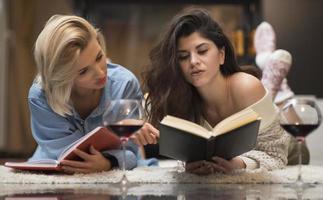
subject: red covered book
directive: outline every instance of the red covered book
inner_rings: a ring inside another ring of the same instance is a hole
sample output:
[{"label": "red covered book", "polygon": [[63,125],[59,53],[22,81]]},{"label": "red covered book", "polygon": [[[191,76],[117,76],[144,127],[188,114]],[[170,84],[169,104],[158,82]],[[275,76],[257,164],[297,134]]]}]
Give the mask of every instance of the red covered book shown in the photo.
[{"label": "red covered book", "polygon": [[112,149],[116,149],[120,148],[121,143],[119,137],[113,133],[108,129],[104,127],[98,127],[93,130],[70,145],[61,153],[57,160],[50,159],[46,159],[36,160],[24,162],[6,162],[4,166],[8,167],[21,170],[28,170],[51,171],[61,171],[60,162],[63,160],[82,160],[73,152],[75,149],[79,149],[83,151],[88,152],[91,145],[98,151],[102,151]]}]

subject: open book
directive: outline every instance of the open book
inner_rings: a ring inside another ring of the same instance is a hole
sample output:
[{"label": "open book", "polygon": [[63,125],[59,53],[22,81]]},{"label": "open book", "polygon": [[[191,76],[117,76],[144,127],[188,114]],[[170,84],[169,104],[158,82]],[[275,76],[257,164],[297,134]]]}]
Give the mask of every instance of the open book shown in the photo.
[{"label": "open book", "polygon": [[60,165],[61,160],[83,160],[73,152],[75,149],[79,149],[83,151],[88,152],[91,145],[97,150],[100,151],[112,149],[116,149],[120,148],[121,142],[119,137],[113,133],[108,129],[104,127],[98,127],[93,130],[82,137],[70,145],[59,155],[58,160],[46,159],[36,160],[24,162],[6,162],[4,166],[10,167],[15,169],[26,170],[30,170],[53,171],[61,171]]},{"label": "open book", "polygon": [[258,114],[249,108],[247,108],[226,118],[220,122],[211,130],[209,130],[193,122],[172,116],[167,116],[162,119],[160,126],[159,153],[164,156],[179,160],[186,161],[209,160],[214,156],[218,156],[226,159],[230,159],[243,153],[251,150],[255,147],[259,130],[260,120]]}]

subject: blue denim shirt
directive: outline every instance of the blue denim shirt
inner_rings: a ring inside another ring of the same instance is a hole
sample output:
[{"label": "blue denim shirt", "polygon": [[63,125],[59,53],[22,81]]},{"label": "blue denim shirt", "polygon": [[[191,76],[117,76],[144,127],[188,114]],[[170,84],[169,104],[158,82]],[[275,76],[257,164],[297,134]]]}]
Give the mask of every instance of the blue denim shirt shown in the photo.
[{"label": "blue denim shirt", "polygon": [[[74,109],[72,114],[65,117],[59,115],[52,110],[48,104],[44,92],[39,83],[33,83],[29,91],[28,99],[31,116],[31,127],[33,136],[38,145],[36,150],[30,160],[49,159],[53,159],[57,160],[61,152],[68,146],[98,126],[102,126],[102,117],[106,101],[114,99],[141,99],[143,98],[139,83],[135,76],[131,72],[120,65],[110,63],[106,65],[108,69],[107,71],[108,79],[102,96],[99,104],[84,121]],[[131,169],[137,166],[137,159],[138,147],[133,143],[130,140],[127,145],[126,158],[126,168]],[[122,151],[118,149],[102,152],[104,156],[112,155],[118,160],[119,166],[121,166],[122,156]]]}]

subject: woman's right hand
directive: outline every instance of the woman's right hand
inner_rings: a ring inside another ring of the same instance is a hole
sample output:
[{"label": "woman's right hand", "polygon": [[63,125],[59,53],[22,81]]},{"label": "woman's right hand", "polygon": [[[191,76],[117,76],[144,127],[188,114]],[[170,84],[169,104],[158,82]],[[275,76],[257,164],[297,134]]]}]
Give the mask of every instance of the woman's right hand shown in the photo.
[{"label": "woman's right hand", "polygon": [[92,146],[91,146],[89,150],[91,151],[88,153],[78,149],[75,149],[74,152],[76,155],[83,159],[83,161],[67,160],[62,160],[61,162],[63,171],[66,173],[70,174],[79,173],[89,173],[105,171],[111,170],[112,166],[111,161],[104,157],[101,152],[97,150]]},{"label": "woman's right hand", "polygon": [[158,142],[159,134],[159,130],[158,130],[149,123],[145,123],[141,129],[135,133],[130,136],[130,139],[135,143],[140,146],[146,145],[149,144],[155,144]]},{"label": "woman's right hand", "polygon": [[205,160],[186,163],[185,167],[187,172],[192,173],[199,175],[208,175],[214,173],[230,173],[235,170],[240,169],[246,168],[246,166],[243,160],[237,156],[238,157],[235,157],[230,160],[226,160],[222,158],[218,157],[212,157],[212,161],[205,161]]}]

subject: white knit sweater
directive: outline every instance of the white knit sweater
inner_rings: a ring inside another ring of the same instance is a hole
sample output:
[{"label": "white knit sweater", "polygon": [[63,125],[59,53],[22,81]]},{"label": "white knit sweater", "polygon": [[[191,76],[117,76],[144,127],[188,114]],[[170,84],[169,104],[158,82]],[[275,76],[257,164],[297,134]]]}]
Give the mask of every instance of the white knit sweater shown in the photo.
[{"label": "white knit sweater", "polygon": [[[285,132],[280,126],[278,118],[278,108],[273,104],[272,99],[268,91],[267,91],[264,97],[257,102],[253,104],[248,107],[257,112],[262,119],[261,121],[259,134],[258,135],[256,147],[255,149],[241,155],[240,157],[245,163],[247,169],[264,168],[268,170],[272,170],[286,167],[287,161],[288,151],[288,147],[290,140],[290,135]],[[204,126],[209,129],[210,125],[205,121]]]}]

